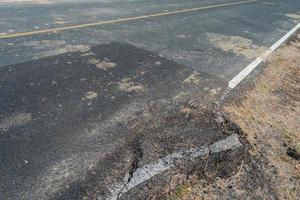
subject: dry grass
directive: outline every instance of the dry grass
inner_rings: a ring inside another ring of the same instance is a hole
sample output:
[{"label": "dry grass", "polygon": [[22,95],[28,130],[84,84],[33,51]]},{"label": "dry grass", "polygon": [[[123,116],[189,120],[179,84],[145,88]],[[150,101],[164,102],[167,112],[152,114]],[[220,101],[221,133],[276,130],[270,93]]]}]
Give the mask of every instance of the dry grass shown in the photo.
[{"label": "dry grass", "polygon": [[[298,39],[296,39],[280,49],[269,59],[269,63],[263,73],[258,77],[252,90],[248,91],[242,101],[238,104],[232,103],[224,108],[226,112],[230,115],[231,119],[238,123],[243,130],[247,134],[247,138],[253,148],[251,152],[253,156],[260,156],[267,160],[267,165],[265,171],[266,175],[272,179],[272,183],[271,187],[280,199],[299,199],[299,180],[300,176],[299,165],[299,161],[292,158],[287,155],[287,148],[294,149],[299,155],[300,151],[300,59],[300,51],[299,44],[300,34],[298,34]],[[273,170],[268,169],[269,167]]]},{"label": "dry grass", "polygon": [[288,199],[293,200],[300,199],[300,161],[287,155],[288,148],[294,149],[296,153],[300,154],[300,33],[294,39],[274,53],[269,59],[263,71],[256,79],[252,87],[241,96],[235,98],[224,106],[224,111],[228,114],[229,118],[240,126],[245,134],[251,146],[250,152],[251,156],[250,161],[241,165],[236,174],[231,177],[224,179],[218,179],[209,184],[204,180],[192,186],[192,191],[185,195],[185,199]]}]

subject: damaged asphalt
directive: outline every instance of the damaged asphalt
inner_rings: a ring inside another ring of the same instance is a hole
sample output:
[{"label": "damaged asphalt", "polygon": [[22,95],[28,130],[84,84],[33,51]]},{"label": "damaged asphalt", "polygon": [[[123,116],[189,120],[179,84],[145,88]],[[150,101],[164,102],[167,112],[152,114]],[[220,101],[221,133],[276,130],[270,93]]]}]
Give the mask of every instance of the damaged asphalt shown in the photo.
[{"label": "damaged asphalt", "polygon": [[[247,158],[247,143],[237,135],[241,130],[229,121],[216,120],[215,103],[223,93],[229,80],[254,57],[296,23],[294,18],[289,17],[285,14],[299,12],[300,5],[297,1],[271,1],[264,1],[218,9],[123,23],[85,29],[0,40],[0,177],[0,198],[7,199],[147,199],[151,197],[162,199],[166,198],[172,177],[183,173],[186,179],[191,178],[212,180],[216,177],[225,177],[230,175],[242,161]],[[131,16],[134,2],[96,1],[74,4],[69,2],[53,3],[47,4],[9,5],[1,6],[1,32],[26,31],[29,25],[17,26],[22,23],[22,18],[32,12],[39,16],[44,12],[49,14],[32,19],[35,25],[42,28],[51,20],[50,25],[59,25],[83,22],[78,10],[82,8],[82,13],[94,12],[87,21],[97,18],[107,19]],[[197,1],[167,1],[151,3],[147,1],[137,1],[135,9],[137,15],[189,7],[202,6],[221,2]],[[13,11],[18,17],[14,19],[9,18]],[[103,17],[103,10],[109,13]],[[261,15],[255,15],[259,9]]]},{"label": "damaged asphalt", "polygon": [[[224,83],[221,79],[217,79],[207,73],[199,73],[188,69],[183,66],[152,53],[123,43],[112,43],[92,48],[82,52],[68,53],[61,55],[13,65],[1,69],[1,112],[4,119],[12,115],[16,117],[26,115],[31,117],[27,120],[10,119],[10,123],[2,132],[1,157],[8,163],[15,163],[2,169],[2,174],[6,177],[5,184],[19,177],[30,185],[12,183],[5,186],[10,191],[31,191],[30,194],[18,193],[29,198],[41,198],[56,189],[67,186],[74,181],[78,181],[91,171],[100,169],[106,171],[107,177],[98,177],[97,184],[103,180],[107,181],[102,185],[111,185],[118,178],[117,173],[126,174],[132,168],[143,165],[175,151],[190,147],[196,147],[210,144],[224,137],[219,131],[210,113],[211,105],[203,102],[213,102]],[[115,63],[108,69],[99,68],[92,60],[97,60],[97,63]],[[118,161],[122,167],[115,172],[110,170],[117,170],[110,164]],[[206,87],[198,87],[203,83]],[[117,155],[122,157],[115,160]]]}]

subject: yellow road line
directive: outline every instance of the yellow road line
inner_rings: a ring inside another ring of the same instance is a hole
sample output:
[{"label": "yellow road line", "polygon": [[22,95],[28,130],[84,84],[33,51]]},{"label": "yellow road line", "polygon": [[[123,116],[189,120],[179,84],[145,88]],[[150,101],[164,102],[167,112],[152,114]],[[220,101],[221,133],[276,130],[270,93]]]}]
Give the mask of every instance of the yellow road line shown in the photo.
[{"label": "yellow road line", "polygon": [[247,1],[242,1],[230,3],[221,4],[206,6],[193,8],[174,11],[168,12],[157,13],[153,14],[134,17],[132,17],[121,19],[117,19],[105,21],[100,21],[92,23],[90,23],[75,25],[68,26],[56,28],[45,29],[33,31],[16,33],[14,34],[2,35],[1,34],[0,39],[13,38],[17,37],[33,35],[45,33],[62,31],[67,30],[83,28],[102,25],[109,24],[111,24],[123,22],[137,20],[149,18],[176,14],[189,12],[202,10],[216,8],[229,6],[256,2],[261,0],[245,0]]}]

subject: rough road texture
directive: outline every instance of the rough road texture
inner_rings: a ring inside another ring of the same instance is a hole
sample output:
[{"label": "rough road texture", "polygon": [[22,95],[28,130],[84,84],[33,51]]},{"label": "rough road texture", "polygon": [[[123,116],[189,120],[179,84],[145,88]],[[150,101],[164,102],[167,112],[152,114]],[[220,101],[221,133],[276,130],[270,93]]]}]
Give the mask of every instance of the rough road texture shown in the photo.
[{"label": "rough road texture", "polygon": [[229,118],[238,123],[242,129],[251,146],[250,156],[249,160],[244,160],[234,175],[228,178],[223,178],[219,177],[211,184],[204,179],[196,184],[184,183],[180,186],[176,187],[170,197],[174,199],[288,199],[295,200],[300,198],[300,164],[299,160],[300,150],[300,75],[300,34],[298,33],[290,40],[288,44],[282,47],[270,57],[268,61],[263,67],[263,71],[257,78],[250,88],[239,88],[242,95],[237,92],[229,99],[224,108]]},{"label": "rough road texture", "polygon": [[[111,43],[77,51],[0,68],[0,104],[1,118],[0,122],[1,194],[5,199],[80,199],[85,197],[93,199],[107,194],[110,187],[122,181],[128,176],[128,182],[138,168],[178,151],[210,145],[229,136],[233,132],[221,130],[214,118],[212,110],[214,102],[223,89],[224,81],[206,73],[193,71],[183,66],[152,53],[125,43]],[[203,166],[212,171],[212,176],[219,174],[228,175],[231,169],[216,168],[213,163],[218,163],[218,159],[210,158],[210,162],[200,157],[198,162],[178,163],[180,167],[171,170],[173,175],[178,173],[178,168],[186,175],[198,173],[202,176]],[[173,176],[167,174],[163,176],[158,176],[134,189],[121,198],[145,198],[156,195],[156,184],[150,187],[149,193],[144,192],[151,183],[167,184]],[[232,163],[231,159],[239,161],[236,157],[246,154],[243,146],[233,151],[221,153],[223,163]],[[161,190],[160,198],[166,194]],[[140,195],[133,195],[137,190]],[[157,187],[162,190],[166,187]]]},{"label": "rough road texture", "polygon": [[[227,128],[237,129],[229,123],[220,129],[214,118],[212,104],[222,93],[229,80],[248,64],[266,48],[270,46],[298,22],[300,1],[290,0],[265,0],[244,4],[151,18],[57,32],[4,39],[6,35],[22,32],[89,23],[98,21],[124,18],[212,5],[239,1],[237,0],[200,0],[196,1],[168,0],[152,1],[140,0],[66,0],[30,1],[26,3],[0,4],[0,111],[0,199],[69,199],[94,198],[107,195],[109,187],[125,180],[124,191],[134,183],[139,169],[175,152],[209,146],[228,137],[232,133]],[[229,177],[244,162],[247,155],[244,143],[242,148],[207,155],[174,164],[174,168],[166,173],[155,176],[120,197],[126,199],[168,198],[181,182],[205,180],[214,181],[216,177]],[[190,189],[180,186],[177,193],[182,194]],[[291,147],[289,155],[295,154]]]}]

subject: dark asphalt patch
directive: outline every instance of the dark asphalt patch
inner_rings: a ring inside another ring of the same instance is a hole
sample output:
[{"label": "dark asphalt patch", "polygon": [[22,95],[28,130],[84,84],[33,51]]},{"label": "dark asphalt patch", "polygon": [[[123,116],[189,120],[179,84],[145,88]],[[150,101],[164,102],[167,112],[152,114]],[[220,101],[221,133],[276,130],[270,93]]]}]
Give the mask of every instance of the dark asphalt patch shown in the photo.
[{"label": "dark asphalt patch", "polygon": [[86,196],[93,197],[100,194],[105,194],[109,186],[122,179],[127,173],[154,160],[178,150],[210,144],[225,137],[218,127],[213,117],[212,110],[212,103],[223,90],[224,82],[220,79],[206,73],[196,72],[174,62],[161,57],[156,54],[122,43],[109,43],[80,51],[3,67],[0,70],[0,109],[1,113],[0,128],[1,186],[1,194],[4,199],[74,199]]}]

